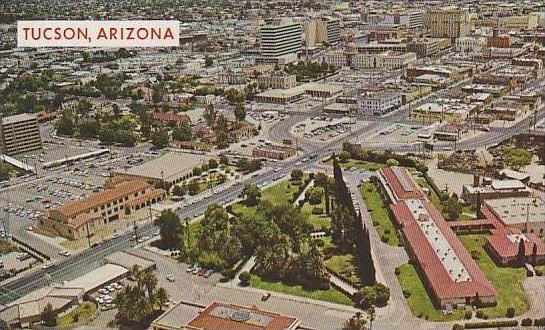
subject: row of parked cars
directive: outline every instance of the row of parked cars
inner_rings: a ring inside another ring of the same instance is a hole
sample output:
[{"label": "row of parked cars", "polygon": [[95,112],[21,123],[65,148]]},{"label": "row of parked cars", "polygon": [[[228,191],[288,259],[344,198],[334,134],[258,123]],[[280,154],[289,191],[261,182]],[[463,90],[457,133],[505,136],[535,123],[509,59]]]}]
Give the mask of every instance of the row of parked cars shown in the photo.
[{"label": "row of parked cars", "polygon": [[186,269],[187,274],[188,273],[190,273],[194,275],[203,276],[204,278],[208,278],[212,276],[215,272],[214,270],[201,267],[197,264],[196,264]]},{"label": "row of parked cars", "polygon": [[111,295],[116,292],[114,291],[120,290],[124,287],[121,282],[115,282],[102,288],[98,290],[98,294],[95,299],[99,306],[99,310],[104,311],[109,310],[115,308],[115,304],[114,302],[115,298]]}]

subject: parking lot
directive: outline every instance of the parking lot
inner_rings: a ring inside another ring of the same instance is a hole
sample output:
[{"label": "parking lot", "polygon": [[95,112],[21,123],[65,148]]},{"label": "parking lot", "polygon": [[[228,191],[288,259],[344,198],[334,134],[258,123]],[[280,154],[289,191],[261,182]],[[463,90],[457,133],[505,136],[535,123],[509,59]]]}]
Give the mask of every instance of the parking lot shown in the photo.
[{"label": "parking lot", "polygon": [[317,141],[323,141],[323,142],[337,139],[350,132],[351,129],[356,129],[367,125],[367,123],[362,121],[356,121],[348,117],[339,118],[323,116],[317,116],[305,120],[292,128],[292,133],[302,137],[308,140]]}]

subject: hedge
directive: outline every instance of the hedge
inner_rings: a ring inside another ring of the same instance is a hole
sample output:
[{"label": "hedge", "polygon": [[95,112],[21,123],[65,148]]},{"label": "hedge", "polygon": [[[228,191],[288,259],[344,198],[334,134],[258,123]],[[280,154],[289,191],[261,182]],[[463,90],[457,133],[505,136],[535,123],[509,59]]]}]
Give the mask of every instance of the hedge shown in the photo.
[{"label": "hedge", "polygon": [[488,328],[509,327],[513,327],[518,326],[518,321],[516,320],[505,320],[501,321],[479,322],[473,322],[465,323],[465,329],[471,329]]}]

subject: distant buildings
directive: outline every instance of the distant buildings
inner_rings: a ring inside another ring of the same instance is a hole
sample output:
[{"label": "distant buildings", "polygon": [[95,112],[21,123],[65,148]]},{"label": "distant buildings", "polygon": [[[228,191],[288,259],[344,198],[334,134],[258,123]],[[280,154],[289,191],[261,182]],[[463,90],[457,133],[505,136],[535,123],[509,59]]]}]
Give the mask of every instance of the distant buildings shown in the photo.
[{"label": "distant buildings", "polygon": [[294,61],[297,57],[297,53],[301,50],[302,44],[302,28],[300,23],[297,23],[287,19],[279,19],[261,27],[260,31],[261,43],[261,56],[260,61],[265,62],[276,63],[280,61],[289,62]]},{"label": "distant buildings", "polygon": [[259,88],[287,89],[296,85],[296,76],[288,74],[282,71],[274,72],[270,74],[260,75],[257,79]]},{"label": "distant buildings", "polygon": [[261,145],[253,148],[252,154],[254,157],[275,159],[278,160],[283,160],[290,157],[295,155],[297,151],[295,148],[285,146],[271,145],[269,146],[265,145]]},{"label": "distant buildings", "polygon": [[432,10],[424,13],[424,24],[426,28],[428,28],[430,35],[435,38],[445,38],[454,39],[466,36],[469,32],[469,16],[465,11],[459,10]]},{"label": "distant buildings", "polygon": [[38,123],[38,118],[34,115],[25,113],[17,115],[0,118],[1,122],[0,129],[0,152],[10,155],[29,151],[39,149],[42,147],[42,143]]}]

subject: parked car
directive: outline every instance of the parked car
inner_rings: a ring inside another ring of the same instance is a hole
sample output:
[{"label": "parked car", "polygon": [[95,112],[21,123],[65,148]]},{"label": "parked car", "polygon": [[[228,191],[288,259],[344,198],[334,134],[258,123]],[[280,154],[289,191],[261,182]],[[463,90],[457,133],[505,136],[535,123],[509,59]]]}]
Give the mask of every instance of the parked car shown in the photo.
[{"label": "parked car", "polygon": [[271,296],[271,293],[267,293],[265,294],[261,297],[262,302],[263,301],[267,301]]},{"label": "parked car", "polygon": [[196,267],[196,269],[195,267],[191,273],[195,275],[199,273],[200,272],[202,268],[200,267]]},{"label": "parked car", "polygon": [[174,282],[175,280],[174,275],[172,274],[167,274],[166,277],[167,280],[171,282]]},{"label": "parked car", "polygon": [[206,268],[202,268],[197,274],[199,276],[204,276],[204,275],[208,270]]},{"label": "parked car", "polygon": [[211,269],[209,270],[204,274],[204,278],[208,278],[212,276],[213,275],[215,271]]}]

